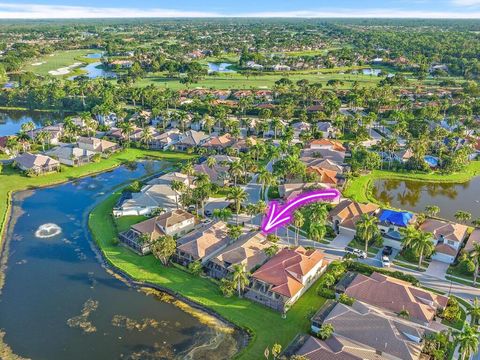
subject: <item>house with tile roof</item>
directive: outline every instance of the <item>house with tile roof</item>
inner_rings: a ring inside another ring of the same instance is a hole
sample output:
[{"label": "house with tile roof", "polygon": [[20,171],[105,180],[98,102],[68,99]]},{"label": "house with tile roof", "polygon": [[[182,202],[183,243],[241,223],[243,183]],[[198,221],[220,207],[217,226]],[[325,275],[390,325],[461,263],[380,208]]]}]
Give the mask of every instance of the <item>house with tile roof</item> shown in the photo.
[{"label": "house with tile roof", "polygon": [[244,265],[247,272],[251,271],[258,266],[262,265],[269,258],[264,251],[272,245],[266,238],[266,236],[261,231],[250,232],[242,236],[236,241],[231,244],[217,255],[206,262],[205,266],[210,277],[221,279],[227,276],[233,271],[233,266],[239,264]]},{"label": "house with tile roof", "polygon": [[90,162],[96,153],[95,152],[77,147],[72,144],[65,144],[60,146],[56,147],[45,152],[45,154],[54,158],[58,160],[60,163],[71,166],[77,166],[85,164]]},{"label": "house with tile roof", "polygon": [[228,235],[228,229],[227,224],[222,221],[217,221],[201,226],[194,231],[178,239],[176,252],[174,256],[174,260],[181,265],[186,266],[192,262],[198,260],[205,264],[208,260],[217,255],[229,245],[231,240]]},{"label": "house with tile roof", "polygon": [[341,142],[335,140],[323,138],[321,139],[317,139],[311,140],[309,144],[308,145],[309,149],[315,149],[313,150],[323,149],[332,150],[342,152],[346,152],[346,149]]},{"label": "house with tile roof", "polygon": [[116,143],[102,139],[91,137],[80,137],[77,142],[77,146],[81,149],[87,150],[92,152],[106,154],[114,152],[121,148]]},{"label": "house with tile roof", "polygon": [[206,141],[200,146],[202,147],[211,150],[218,151],[222,151],[233,144],[234,143],[234,139],[231,135],[227,133],[227,134],[217,136],[213,136]]},{"label": "house with tile roof", "polygon": [[[120,241],[128,246],[141,255],[145,255],[150,253],[150,245],[151,241],[155,240],[162,236],[167,235],[175,237],[184,235],[194,229],[195,225],[195,216],[181,209],[176,209],[133,225],[132,225],[130,229],[119,234]],[[144,240],[148,237],[148,241]]]},{"label": "house with tile roof", "polygon": [[448,301],[448,297],[430,292],[430,291],[420,288],[414,286],[408,282],[374,272],[370,277],[362,274],[357,274],[346,288],[344,293],[347,295],[372,306],[387,310],[397,314],[404,310],[409,312],[409,320],[427,326],[434,321],[437,311],[445,308]]},{"label": "house with tile roof", "polygon": [[464,250],[467,252],[469,252],[473,251],[474,247],[474,244],[480,244],[480,229],[476,227],[470,235],[465,245]]},{"label": "house with tile roof", "polygon": [[466,225],[437,219],[428,218],[419,226],[419,230],[427,233],[431,233],[433,237],[433,241],[435,245],[435,253],[432,257],[432,259],[451,264],[453,263],[460,249],[460,247],[467,236],[468,227]]},{"label": "house with tile roof", "polygon": [[334,187],[338,185],[339,181],[338,173],[335,171],[320,167],[321,166],[310,166],[306,168],[306,173],[309,174],[317,178],[319,182],[329,185]]},{"label": "house with tile roof", "polygon": [[355,225],[360,219],[363,214],[375,215],[379,210],[379,206],[372,203],[363,204],[355,202],[349,199],[344,199],[334,208],[329,213],[328,220],[337,234],[344,234],[353,235],[356,231]]},{"label": "house with tile roof", "polygon": [[[332,324],[334,332],[332,337],[322,342],[309,343],[309,347],[304,348],[303,352],[309,354],[325,355],[325,357],[313,357],[309,359],[379,359],[402,360],[416,360],[420,358],[422,347],[422,339],[426,331],[422,326],[400,318],[386,315],[381,311],[356,300],[351,307],[341,303],[326,304],[326,313],[323,308],[313,316],[311,328],[315,334],[323,324]],[[324,352],[329,350],[330,354]]]},{"label": "house with tile roof", "polygon": [[48,156],[43,155],[39,154],[32,154],[27,152],[17,156],[13,160],[13,164],[23,171],[37,175],[53,172],[60,170],[60,162]]},{"label": "house with tile roof", "polygon": [[335,138],[337,130],[332,124],[333,123],[329,122],[322,121],[317,123],[317,131],[318,131],[322,134],[322,138],[326,138],[327,139],[331,138]]},{"label": "house with tile roof", "polygon": [[251,276],[251,282],[245,295],[245,297],[269,307],[275,310],[283,312],[288,311],[289,307],[295,303],[300,297],[319,277],[325,270],[328,264],[324,257],[323,253],[318,250],[308,250],[300,246],[292,249],[288,248],[283,249],[270,259],[256,271]]},{"label": "house with tile roof", "polygon": [[183,134],[178,142],[174,144],[175,149],[181,151],[185,151],[190,148],[195,148],[200,146],[208,140],[210,136],[202,131],[189,130]]},{"label": "house with tile roof", "polygon": [[345,160],[346,153],[343,151],[339,151],[326,148],[315,148],[313,149],[302,149],[300,156],[300,160],[308,166],[313,166],[318,165],[323,161],[327,159],[335,163],[340,165],[344,164]]}]

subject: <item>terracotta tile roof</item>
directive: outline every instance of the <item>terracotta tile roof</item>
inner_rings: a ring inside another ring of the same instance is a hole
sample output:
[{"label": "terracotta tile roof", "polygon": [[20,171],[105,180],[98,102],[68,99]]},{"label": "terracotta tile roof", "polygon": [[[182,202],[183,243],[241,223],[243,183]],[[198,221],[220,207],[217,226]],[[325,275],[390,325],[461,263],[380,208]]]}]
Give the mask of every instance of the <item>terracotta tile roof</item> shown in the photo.
[{"label": "terracotta tile roof", "polygon": [[465,225],[434,219],[427,218],[421,225],[419,228],[422,232],[432,233],[437,240],[438,240],[442,235],[444,239],[459,242],[463,241],[467,233],[468,227]]},{"label": "terracotta tile roof", "polygon": [[464,249],[465,249],[465,251],[469,252],[473,250],[473,244],[478,243],[480,243],[480,229],[475,229],[471,234],[467,241],[467,242]]},{"label": "terracotta tile roof", "polygon": [[[334,335],[325,341],[319,339],[312,336],[310,336],[307,340],[302,346],[296,353],[297,355],[301,355],[310,360],[361,360],[362,358],[349,353],[343,350],[344,347],[340,340]],[[380,359],[380,356],[377,358]]]},{"label": "terracotta tile roof", "polygon": [[452,256],[456,256],[457,252],[457,250],[447,244],[443,243],[439,244],[437,244],[435,248],[435,252],[440,253],[441,253]]},{"label": "terracotta tile roof", "polygon": [[[345,291],[346,294],[360,301],[365,302],[371,305],[386,309],[397,313],[403,310],[407,310],[411,317],[426,322],[430,322],[433,318],[438,307],[442,308],[446,306],[448,298],[444,296],[435,294],[430,292],[413,286],[409,283],[398,279],[377,273],[374,273],[369,277],[359,273]],[[433,304],[428,304],[428,302],[433,302]]]},{"label": "terracotta tile roof", "polygon": [[365,204],[358,203],[348,199],[347,199],[340,202],[335,208],[331,210],[329,214],[329,218],[338,217],[340,220],[340,225],[350,228],[354,228],[356,223],[360,218],[364,214],[371,214],[378,210],[379,206],[371,203]]},{"label": "terracotta tile roof", "polygon": [[59,166],[60,163],[56,160],[48,156],[43,155],[39,154],[23,153],[15,158],[14,161],[23,167],[27,169],[31,169],[36,167]]},{"label": "terracotta tile roof", "polygon": [[313,173],[317,175],[322,183],[331,184],[335,185],[338,183],[338,179],[336,178],[337,174],[337,172],[335,171],[319,167],[320,166],[311,166],[306,169],[307,173]]},{"label": "terracotta tile roof", "polygon": [[252,276],[253,277],[266,283],[273,285],[271,291],[288,297],[292,297],[304,287],[301,278],[320,263],[325,264],[324,256],[319,250],[307,250],[300,246],[294,249],[283,249],[257,270]]},{"label": "terracotta tile roof", "polygon": [[233,139],[231,135],[227,133],[227,134],[222,135],[213,137],[206,141],[202,146],[205,147],[226,147],[231,144],[232,144],[234,140]]},{"label": "terracotta tile roof", "polygon": [[177,240],[177,249],[191,255],[196,260],[201,259],[214,253],[223,247],[227,245],[229,241],[227,224],[221,221],[217,221],[201,228]]},{"label": "terracotta tile roof", "polygon": [[333,140],[327,139],[321,138],[323,139],[316,139],[309,142],[310,147],[313,145],[320,146],[329,147],[334,150],[344,152],[346,151],[346,148],[340,142]]}]

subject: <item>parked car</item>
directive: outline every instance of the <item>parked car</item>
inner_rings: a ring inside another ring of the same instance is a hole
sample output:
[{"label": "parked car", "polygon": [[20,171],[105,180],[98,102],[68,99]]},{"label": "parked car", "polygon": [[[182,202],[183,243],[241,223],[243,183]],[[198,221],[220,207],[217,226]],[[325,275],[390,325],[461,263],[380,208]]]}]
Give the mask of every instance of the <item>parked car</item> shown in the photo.
[{"label": "parked car", "polygon": [[382,267],[390,267],[391,265],[391,264],[390,260],[388,256],[382,256]]},{"label": "parked car", "polygon": [[364,259],[368,256],[367,255],[365,252],[365,251],[354,248],[348,246],[346,247],[345,248],[345,252],[348,254],[356,255],[359,258]]},{"label": "parked car", "polygon": [[383,248],[382,255],[384,256],[388,256],[392,255],[393,249],[391,246],[386,246]]},{"label": "parked car", "polygon": [[211,210],[206,209],[204,212],[205,216],[210,217],[213,215]]}]

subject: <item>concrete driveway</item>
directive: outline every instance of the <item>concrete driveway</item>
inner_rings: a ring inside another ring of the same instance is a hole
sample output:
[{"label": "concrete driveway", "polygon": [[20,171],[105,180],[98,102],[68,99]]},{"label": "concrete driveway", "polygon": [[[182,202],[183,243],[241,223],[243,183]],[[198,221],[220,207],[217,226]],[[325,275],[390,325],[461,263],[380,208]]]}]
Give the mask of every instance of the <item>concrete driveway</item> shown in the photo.
[{"label": "concrete driveway", "polygon": [[332,248],[333,247],[338,248],[342,250],[353,240],[354,235],[352,234],[338,234],[331,242],[330,244]]},{"label": "concrete driveway", "polygon": [[425,273],[425,274],[436,277],[441,279],[445,279],[445,275],[449,266],[449,264],[442,262],[434,260],[432,260]]}]

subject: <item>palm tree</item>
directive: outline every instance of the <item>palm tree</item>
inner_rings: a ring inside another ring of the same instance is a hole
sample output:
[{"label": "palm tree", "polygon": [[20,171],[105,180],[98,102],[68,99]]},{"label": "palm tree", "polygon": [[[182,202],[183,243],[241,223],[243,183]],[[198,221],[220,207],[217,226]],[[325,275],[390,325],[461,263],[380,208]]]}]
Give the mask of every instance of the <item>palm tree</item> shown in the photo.
[{"label": "palm tree", "polygon": [[21,131],[25,133],[30,132],[30,137],[32,141],[33,139],[33,131],[36,127],[34,122],[33,121],[29,121],[21,125]]},{"label": "palm tree", "polygon": [[459,210],[454,215],[454,216],[456,220],[465,224],[471,219],[472,215],[471,213],[465,211]]},{"label": "palm tree", "polygon": [[295,211],[293,215],[293,221],[295,228],[296,226],[295,235],[295,245],[298,246],[299,238],[299,234],[300,228],[304,225],[305,221],[304,215],[299,211]]},{"label": "palm tree", "polygon": [[328,323],[324,323],[321,327],[317,335],[320,339],[325,340],[331,337],[333,334],[335,330],[332,324]]},{"label": "palm tree", "polygon": [[465,324],[463,331],[457,334],[454,339],[459,346],[459,351],[461,355],[461,360],[469,359],[471,355],[477,351],[479,343],[480,333],[476,327]]},{"label": "palm tree", "polygon": [[258,176],[258,181],[261,185],[261,192],[260,197],[262,197],[263,198],[265,194],[265,190],[266,186],[270,186],[275,184],[276,180],[276,178],[274,175],[264,168],[260,170]]},{"label": "palm tree", "polygon": [[225,222],[228,222],[228,219],[230,219],[232,215],[232,211],[231,210],[227,208],[220,209],[216,208],[218,209],[214,209],[213,214],[214,217]]},{"label": "palm tree", "polygon": [[45,151],[45,144],[50,142],[51,137],[51,133],[50,132],[41,130],[42,131],[38,132],[36,139],[41,142],[42,146],[42,151]]},{"label": "palm tree", "polygon": [[228,230],[228,235],[232,240],[234,242],[238,240],[242,233],[242,228],[239,226],[230,226]]},{"label": "palm tree", "polygon": [[190,190],[191,186],[191,177],[194,175],[195,171],[194,167],[192,163],[193,162],[188,161],[181,166],[181,173],[187,175],[188,179],[188,187]]},{"label": "palm tree", "polygon": [[418,230],[414,233],[413,231],[404,238],[404,245],[411,248],[419,257],[418,269],[421,269],[422,262],[423,260],[423,256],[428,256],[432,254],[435,250],[435,246],[432,240],[432,234],[423,232]]},{"label": "palm tree", "polygon": [[468,311],[468,313],[471,317],[471,324],[475,326],[480,319],[480,303],[477,297],[476,296],[473,302],[473,303]]},{"label": "palm tree", "polygon": [[322,240],[325,236],[326,232],[326,228],[323,224],[315,222],[311,222],[310,224],[309,231],[309,236],[314,240],[318,242]]},{"label": "palm tree", "polygon": [[235,209],[236,213],[236,225],[238,225],[239,219],[239,214],[241,210],[241,206],[243,202],[247,200],[248,196],[244,189],[243,189],[239,187],[232,187],[234,188],[230,188],[228,193],[226,197],[227,200],[230,200],[234,202]]},{"label": "palm tree", "polygon": [[206,161],[207,166],[211,169],[217,164],[217,161],[215,157],[208,157]]},{"label": "palm tree", "polygon": [[474,243],[473,246],[473,250],[469,253],[470,257],[474,263],[475,264],[475,268],[473,276],[473,286],[475,286],[478,275],[479,270],[480,258],[480,243]]},{"label": "palm tree", "polygon": [[165,236],[161,236],[152,242],[151,247],[152,252],[156,258],[160,260],[165,267],[169,262],[171,257],[175,253],[176,249],[176,242],[172,236],[168,235],[163,235]]},{"label": "palm tree", "polygon": [[175,197],[177,208],[177,209],[179,208],[178,193],[181,193],[185,191],[186,189],[186,187],[184,183],[180,181],[176,180],[172,180],[170,187],[175,193]]},{"label": "palm tree", "polygon": [[237,186],[237,178],[242,176],[243,172],[243,168],[241,163],[239,162],[241,161],[235,161],[231,163],[229,169],[229,174],[234,177],[234,186]]},{"label": "palm tree", "polygon": [[431,217],[437,216],[439,212],[440,214],[440,207],[436,205],[427,205],[425,208],[425,213]]},{"label": "palm tree", "polygon": [[150,142],[152,141],[153,137],[152,131],[150,127],[146,127],[142,129],[141,138],[140,137],[141,142],[145,145],[148,150],[149,148]]},{"label": "palm tree", "polygon": [[241,296],[242,292],[249,283],[248,275],[245,269],[245,265],[243,264],[236,264],[231,268],[233,268],[232,279],[235,284],[236,284],[239,298],[243,297]]},{"label": "palm tree", "polygon": [[378,219],[374,216],[367,214],[362,214],[361,218],[356,224],[356,232],[359,238],[363,239],[365,242],[365,253],[368,254],[368,248],[369,242],[373,240],[377,235],[378,237],[379,232],[377,224],[378,224]]},{"label": "palm tree", "polygon": [[127,121],[122,121],[119,126],[121,131],[122,135],[127,137],[127,145],[130,144],[130,136],[134,129],[134,125],[131,122]]}]

